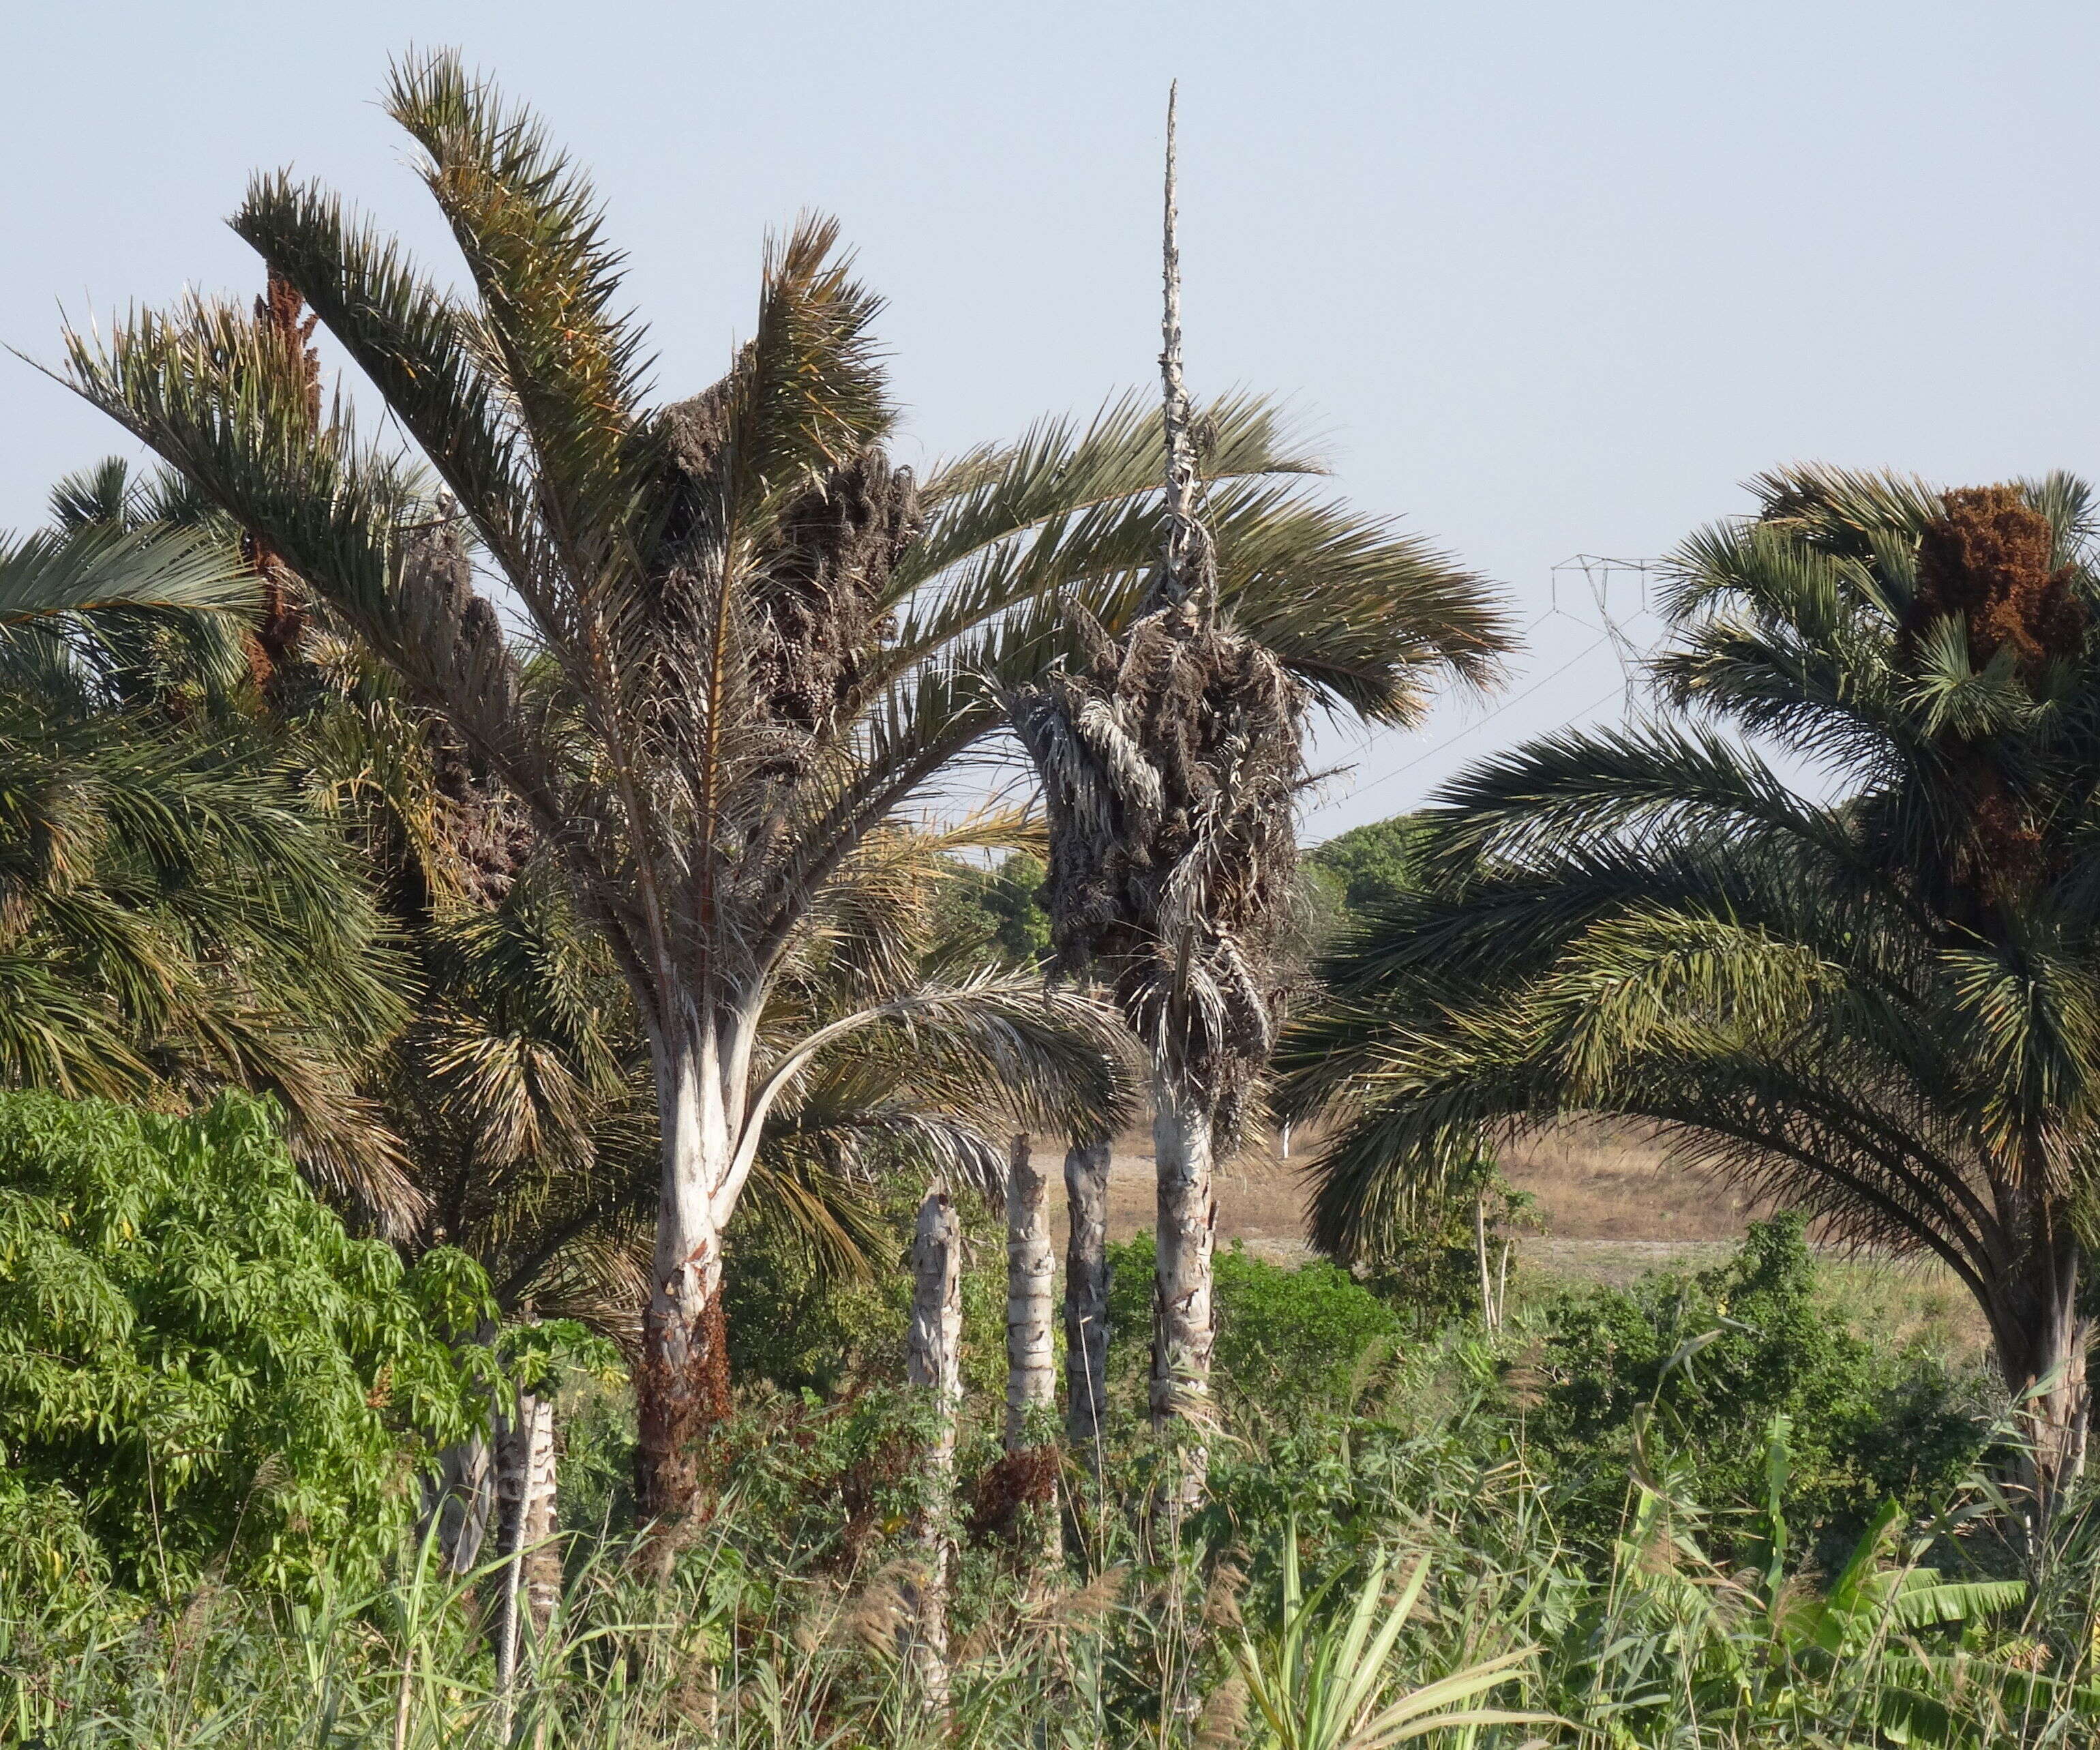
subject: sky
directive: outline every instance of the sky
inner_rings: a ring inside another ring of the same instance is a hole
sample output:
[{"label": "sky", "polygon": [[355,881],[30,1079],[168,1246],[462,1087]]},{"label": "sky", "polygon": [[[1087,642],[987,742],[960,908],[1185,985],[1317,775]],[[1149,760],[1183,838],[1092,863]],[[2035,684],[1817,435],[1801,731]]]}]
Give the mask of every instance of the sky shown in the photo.
[{"label": "sky", "polygon": [[[256,289],[260,266],[224,226],[251,170],[287,166],[334,183],[449,276],[455,269],[401,137],[374,104],[390,54],[446,43],[534,106],[593,174],[630,260],[630,301],[651,325],[664,399],[712,382],[752,320],[763,239],[809,207],[833,213],[889,306],[881,326],[907,415],[906,459],[926,461],[1152,381],[1158,346],[1158,177],[1167,82],[1179,78],[1187,366],[1197,395],[1248,387],[1285,397],[1355,507],[1402,519],[1499,587],[1526,642],[1498,694],[1448,698],[1410,731],[1322,731],[1320,762],[1341,767],[1308,803],[1309,840],[1411,807],[1484,753],[1625,709],[1619,646],[1657,635],[1635,570],[1612,573],[1600,606],[1573,555],[1653,559],[1701,524],[1746,509],[1745,479],[1790,460],[1896,467],[1964,484],[2062,467],[2100,475],[2100,327],[2094,324],[2100,7],[2084,3],[1666,3],[930,4],[730,6],[653,0],[320,7],[131,1],[14,5],[1,18],[0,342],[50,361],[61,321],[182,292]],[[101,418],[20,361],[0,355],[0,528],[33,525],[54,478],[125,445]]]}]

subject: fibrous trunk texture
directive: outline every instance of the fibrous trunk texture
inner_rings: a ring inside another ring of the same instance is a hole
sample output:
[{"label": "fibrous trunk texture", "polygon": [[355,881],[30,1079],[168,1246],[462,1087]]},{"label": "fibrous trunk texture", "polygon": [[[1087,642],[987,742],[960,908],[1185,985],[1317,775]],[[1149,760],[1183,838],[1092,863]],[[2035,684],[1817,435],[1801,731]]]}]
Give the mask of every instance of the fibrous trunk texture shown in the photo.
[{"label": "fibrous trunk texture", "polygon": [[495,1477],[492,1443],[485,1433],[479,1432],[440,1451],[436,1473],[425,1484],[423,1528],[427,1532],[434,1519],[442,1571],[455,1580],[471,1571],[477,1563],[490,1527],[495,1497]]},{"label": "fibrous trunk texture", "polygon": [[677,1041],[652,1040],[659,1098],[663,1171],[651,1297],[644,1319],[642,1358],[636,1376],[638,1421],[637,1500],[642,1518],[665,1526],[685,1519],[699,1505],[701,1469],[708,1437],[731,1409],[726,1329],[721,1293],[722,1275],[721,1235],[713,1209],[714,1191],[728,1177],[731,1139],[722,1101],[719,1043],[712,1036]]},{"label": "fibrous trunk texture", "polygon": [[558,1596],[562,1578],[560,1559],[553,1543],[557,1527],[555,1419],[551,1399],[530,1393],[519,1394],[515,1415],[499,1418],[496,1445],[496,1494],[501,1530],[500,1546],[505,1562],[501,1571],[496,1653],[498,1688],[508,1711],[523,1629],[519,1605],[529,1611],[536,1638],[545,1631]]},{"label": "fibrous trunk texture", "polygon": [[1211,1421],[1209,1377],[1215,1335],[1213,1260],[1216,1209],[1212,1194],[1213,1132],[1211,1113],[1201,1102],[1178,1098],[1171,1085],[1162,1077],[1155,1087],[1154,1147],[1157,1169],[1155,1321],[1149,1405],[1154,1428],[1183,1436],[1167,1496],[1171,1510],[1190,1508],[1202,1500],[1208,1454],[1202,1437]]},{"label": "fibrous trunk texture", "polygon": [[1034,1163],[1029,1137],[1021,1134],[1013,1138],[1006,1194],[1007,1240],[1007,1410],[1004,1434],[1006,1450],[1012,1452],[1034,1443],[1041,1436],[1043,1414],[1056,1400],[1056,1382],[1052,1324],[1055,1257],[1050,1240],[1045,1178]]},{"label": "fibrous trunk texture", "polygon": [[1997,1199],[2005,1233],[2018,1253],[1992,1287],[1991,1320],[2003,1377],[2015,1399],[2025,1399],[2024,1420],[2032,1450],[2027,1465],[2038,1509],[2046,1514],[2084,1469],[2090,1418],[2087,1351],[2093,1336],[2091,1321],[2078,1310],[2082,1251],[2055,1200],[2031,1183],[2003,1189]]},{"label": "fibrous trunk texture", "polygon": [[902,1627],[909,1639],[903,1652],[917,1680],[924,1704],[931,1711],[946,1711],[948,1700],[946,1606],[950,1572],[956,1416],[961,1397],[960,1352],[962,1319],[960,1290],[960,1228],[955,1209],[944,1187],[930,1188],[920,1209],[911,1253],[915,1285],[907,1352],[907,1380],[933,1394],[932,1431],[924,1456],[923,1491],[916,1531],[920,1559],[915,1606]]},{"label": "fibrous trunk texture", "polygon": [[[1005,1197],[1007,1230],[1007,1343],[1008,1381],[1004,1447],[1008,1455],[1031,1454],[1042,1461],[1045,1477],[1055,1478],[1056,1444],[1049,1429],[1057,1390],[1052,1327],[1055,1262],[1049,1231],[1046,1178],[1034,1163],[1030,1137],[1021,1133],[1012,1138]],[[1030,1500],[1025,1509],[1028,1519],[1018,1528],[1025,1541],[1032,1536],[1038,1566],[1054,1563],[1061,1551],[1060,1512],[1053,1481],[1047,1498]]]},{"label": "fibrous trunk texture", "polygon": [[1070,1219],[1064,1308],[1068,1377],[1067,1438],[1090,1467],[1098,1470],[1106,1400],[1105,1378],[1110,1337],[1109,1315],[1110,1270],[1106,1251],[1108,1186],[1111,1147],[1108,1137],[1075,1140],[1065,1156],[1065,1171]]}]

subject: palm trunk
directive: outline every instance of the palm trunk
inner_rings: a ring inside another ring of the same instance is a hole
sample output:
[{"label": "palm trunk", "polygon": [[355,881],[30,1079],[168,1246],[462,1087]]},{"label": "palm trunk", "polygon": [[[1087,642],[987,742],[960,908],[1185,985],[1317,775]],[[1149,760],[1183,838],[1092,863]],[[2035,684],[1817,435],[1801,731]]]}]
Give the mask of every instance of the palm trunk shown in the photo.
[{"label": "palm trunk", "polygon": [[519,1579],[536,1637],[544,1635],[552,1620],[562,1584],[562,1554],[555,1541],[558,1530],[558,1424],[552,1399],[536,1396],[521,1402],[522,1486]]},{"label": "palm trunk", "polygon": [[2024,1417],[2032,1451],[2026,1467],[2039,1510],[2046,1514],[2084,1469],[2089,1416],[2087,1354],[2093,1336],[2090,1322],[2077,1309],[2083,1253],[2062,1210],[2037,1190],[2023,1186],[2001,1195],[1999,1205],[2005,1231],[2018,1252],[1997,1282],[1989,1310],[2002,1375],[2014,1399],[2027,1400]]},{"label": "palm trunk", "polygon": [[1207,1107],[1177,1094],[1166,1078],[1156,1078],[1154,1135],[1157,1176],[1157,1213],[1154,1352],[1149,1397],[1154,1429],[1180,1435],[1182,1449],[1167,1503],[1171,1518],[1201,1504],[1208,1460],[1203,1438],[1211,1420],[1209,1378],[1215,1335],[1213,1278],[1215,1206],[1212,1194],[1213,1119]]},{"label": "palm trunk", "polygon": [[709,1434],[731,1409],[726,1331],[721,1293],[722,1268],[721,1236],[713,1211],[713,1193],[728,1178],[732,1141],[723,1096],[721,1041],[709,1030],[694,1038],[651,1038],[660,1107],[662,1174],[651,1296],[645,1313],[642,1358],[636,1376],[638,1401],[637,1496],[642,1519],[668,1525],[688,1517],[699,1505],[702,1456]]},{"label": "palm trunk", "polygon": [[1006,1198],[1007,1237],[1007,1341],[1008,1382],[1004,1444],[1009,1453],[1035,1443],[1041,1433],[1042,1412],[1054,1403],[1057,1386],[1051,1324],[1054,1261],[1049,1235],[1044,1176],[1034,1166],[1029,1138],[1024,1133],[1013,1138]]},{"label": "palm trunk", "polygon": [[555,1531],[555,1447],[554,1408],[549,1399],[521,1392],[515,1416],[501,1419],[496,1444],[496,1493],[501,1528],[499,1547],[503,1555],[496,1637],[496,1674],[500,1707],[506,1736],[523,1628],[518,1609],[521,1596],[532,1617],[536,1638],[551,1619],[560,1584],[559,1556],[550,1543]]},{"label": "palm trunk", "polygon": [[916,1610],[905,1628],[909,1637],[904,1651],[929,1711],[946,1712],[949,1691],[946,1619],[957,1410],[960,1402],[960,1349],[962,1317],[960,1275],[960,1233],[957,1214],[944,1187],[932,1187],[920,1206],[912,1251],[915,1290],[907,1348],[907,1377],[911,1384],[933,1392],[933,1430],[924,1457],[924,1490],[916,1531],[922,1554]]},{"label": "palm trunk", "polygon": [[479,1430],[466,1439],[443,1449],[439,1455],[437,1471],[425,1483],[422,1528],[426,1534],[434,1522],[442,1572],[454,1580],[474,1570],[488,1532],[494,1502],[495,1481],[491,1443],[486,1432]]},{"label": "palm trunk", "polygon": [[1056,1563],[1061,1552],[1061,1522],[1055,1478],[1056,1443],[1047,1426],[1057,1392],[1052,1320],[1054,1257],[1049,1234],[1045,1176],[1034,1165],[1029,1136],[1022,1133],[1013,1137],[1005,1201],[1007,1227],[1007,1396],[1004,1448],[1012,1456],[1041,1444],[1052,1464],[1039,1473],[1048,1478],[1048,1493],[1024,1505],[1028,1520],[1018,1527],[1025,1551],[1032,1532],[1037,1563],[1044,1569]]},{"label": "palm trunk", "polygon": [[1066,1438],[1097,1473],[1101,1455],[1102,1421],[1105,1412],[1110,1273],[1106,1252],[1107,1204],[1111,1142],[1107,1137],[1073,1141],[1064,1161],[1070,1218],[1064,1306],[1068,1377]]}]

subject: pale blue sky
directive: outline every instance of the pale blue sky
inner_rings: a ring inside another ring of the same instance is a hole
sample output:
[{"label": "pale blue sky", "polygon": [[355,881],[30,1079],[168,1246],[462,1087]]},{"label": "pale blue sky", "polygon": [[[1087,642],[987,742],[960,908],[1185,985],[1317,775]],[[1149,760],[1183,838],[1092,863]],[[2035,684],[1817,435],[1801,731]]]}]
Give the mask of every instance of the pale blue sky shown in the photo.
[{"label": "pale blue sky", "polygon": [[[389,53],[413,42],[452,42],[538,107],[598,177],[672,394],[709,381],[750,316],[761,236],[805,205],[835,211],[891,307],[885,323],[915,453],[940,453],[1146,379],[1156,351],[1158,160],[1167,80],[1183,81],[1184,237],[1190,378],[1198,392],[1244,385],[1287,394],[1326,440],[1340,487],[1362,508],[1401,514],[1504,585],[1527,621],[1546,609],[1551,566],[1576,551],[1647,555],[1743,502],[1736,482],[1773,463],[1810,457],[1981,481],[2058,465],[2099,475],[2094,167],[2100,163],[2100,6],[2063,4],[1056,5],[365,4],[360,8],[110,1],[7,9],[0,340],[51,356],[60,302],[70,310],[257,283],[257,266],[223,225],[251,167],[288,163],[331,180],[430,251],[439,240],[399,139],[372,104]],[[1329,737],[1328,754],[1357,758],[1307,820],[1312,837],[1407,807],[1475,753],[1579,715],[1612,692],[1619,670],[1594,632],[1564,616],[1540,625],[1505,700],[1454,704],[1411,736]],[[50,479],[117,446],[99,419],[12,360],[0,360],[0,527],[36,521]]]}]

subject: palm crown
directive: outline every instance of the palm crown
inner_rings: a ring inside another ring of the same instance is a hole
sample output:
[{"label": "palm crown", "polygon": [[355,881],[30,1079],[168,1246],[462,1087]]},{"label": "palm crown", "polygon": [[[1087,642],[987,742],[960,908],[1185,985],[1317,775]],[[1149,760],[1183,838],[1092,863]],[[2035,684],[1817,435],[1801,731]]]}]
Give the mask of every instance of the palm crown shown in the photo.
[{"label": "palm crown", "polygon": [[[261,178],[234,222],[368,377],[444,489],[435,502],[418,488],[420,467],[360,440],[346,411],[319,422],[303,344],[225,304],[135,317],[103,347],[70,337],[72,377],[342,614],[499,778],[557,855],[631,988],[654,1058],[665,1176],[651,1316],[670,1375],[713,1373],[699,1328],[720,1271],[718,1237],[751,1171],[769,1107],[808,1059],[767,1060],[757,1019],[801,917],[867,837],[1002,725],[1001,692],[1043,668],[1065,637],[1061,599],[1076,592],[1111,626],[1127,619],[1162,534],[1154,482],[1159,421],[1117,404],[1086,427],[1056,422],[915,480],[883,455],[893,418],[871,334],[878,305],[836,256],[830,225],[806,220],[767,256],[757,325],[720,383],[684,403],[649,407],[643,331],[618,310],[620,269],[593,192],[536,122],[442,54],[397,68],[387,107],[421,147],[424,177],[466,263],[471,302],[439,291],[381,234],[321,188]],[[1426,665],[1486,663],[1495,625],[1470,580],[1416,542],[1299,492],[1309,459],[1286,448],[1267,408],[1242,400],[1209,413],[1222,600],[1324,697],[1388,718],[1410,713]],[[495,570],[518,612],[510,627],[473,586],[476,560]],[[645,1447],[687,1440],[654,1425],[648,1406],[671,1386],[643,1369]],[[948,992],[915,1005],[928,1018],[975,999]]]},{"label": "palm crown", "polygon": [[[1808,1209],[1851,1240],[1936,1253],[1978,1298],[2014,1390],[2054,1379],[2064,1439],[2083,1387],[2077,1276],[2093,1161],[2100,1038],[2090,992],[2100,968],[2100,885],[2093,881],[2100,687],[2088,624],[2097,599],[2087,491],[2069,478],[1943,495],[1910,479],[1805,468],[1762,479],[1760,515],[1697,535],[1679,553],[1669,608],[1679,636],[1657,666],[1664,696],[1684,714],[1619,732],[1568,733],[1483,764],[1454,783],[1430,819],[1433,890],[1404,903],[1336,957],[1334,1007],[1291,1041],[1292,1106],[1346,1118],[1317,1170],[1315,1226],[1339,1250],[1371,1248],[1490,1129],[1519,1129],[1567,1113],[1615,1112],[1659,1120],[1686,1156]],[[1824,772],[1833,797],[1807,795],[1722,724],[1733,724]]]}]

